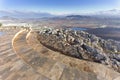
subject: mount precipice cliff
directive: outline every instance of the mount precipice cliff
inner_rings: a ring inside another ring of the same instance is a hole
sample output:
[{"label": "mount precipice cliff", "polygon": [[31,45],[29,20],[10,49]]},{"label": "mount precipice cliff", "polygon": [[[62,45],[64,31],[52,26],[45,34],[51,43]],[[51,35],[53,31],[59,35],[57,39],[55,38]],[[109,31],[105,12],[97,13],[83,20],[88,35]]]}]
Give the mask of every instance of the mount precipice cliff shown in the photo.
[{"label": "mount precipice cliff", "polygon": [[119,72],[120,72],[120,42],[119,42],[112,40],[107,40],[101,39],[101,38],[96,36],[83,31],[76,31],[65,29],[61,29],[45,28],[41,28],[38,33],[38,39],[42,44],[50,49],[54,50],[55,51],[61,52],[61,53],[66,55],[69,56],[76,58],[85,60],[99,63],[106,65],[110,67]]}]

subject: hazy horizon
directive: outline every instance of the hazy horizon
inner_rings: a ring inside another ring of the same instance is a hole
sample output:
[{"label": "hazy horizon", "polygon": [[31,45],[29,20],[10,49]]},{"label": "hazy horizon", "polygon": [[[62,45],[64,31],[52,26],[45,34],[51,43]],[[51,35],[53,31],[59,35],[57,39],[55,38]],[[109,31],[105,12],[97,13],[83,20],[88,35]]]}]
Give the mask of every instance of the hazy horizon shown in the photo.
[{"label": "hazy horizon", "polygon": [[21,1],[15,0],[1,0],[0,3],[0,10],[7,11],[18,11],[33,12],[40,12],[53,14],[57,15],[72,14],[82,14],[91,13],[99,11],[102,11],[115,9],[119,9],[120,5],[120,1],[118,0],[51,0],[53,1],[47,0],[19,0]]}]

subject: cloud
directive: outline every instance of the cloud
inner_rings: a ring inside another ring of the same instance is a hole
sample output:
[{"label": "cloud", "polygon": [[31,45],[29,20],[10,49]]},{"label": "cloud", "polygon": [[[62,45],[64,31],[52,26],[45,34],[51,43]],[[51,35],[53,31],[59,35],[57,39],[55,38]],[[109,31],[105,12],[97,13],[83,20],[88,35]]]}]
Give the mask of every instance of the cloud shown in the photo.
[{"label": "cloud", "polygon": [[8,16],[18,18],[38,18],[47,17],[51,17],[54,16],[49,13],[39,12],[25,11],[6,11],[2,10],[1,12],[0,10],[0,16]]}]

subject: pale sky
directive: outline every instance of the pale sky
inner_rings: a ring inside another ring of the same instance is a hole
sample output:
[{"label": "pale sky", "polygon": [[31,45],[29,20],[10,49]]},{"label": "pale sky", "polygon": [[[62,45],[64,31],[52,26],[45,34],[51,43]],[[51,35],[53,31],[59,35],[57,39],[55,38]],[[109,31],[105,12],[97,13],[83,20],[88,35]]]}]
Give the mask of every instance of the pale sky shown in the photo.
[{"label": "pale sky", "polygon": [[118,9],[120,10],[120,0],[0,0],[0,10],[7,10],[5,11],[9,10],[8,11],[12,10],[23,11],[35,11],[46,12],[56,14],[61,14],[76,13],[87,13],[92,12],[105,10]]}]

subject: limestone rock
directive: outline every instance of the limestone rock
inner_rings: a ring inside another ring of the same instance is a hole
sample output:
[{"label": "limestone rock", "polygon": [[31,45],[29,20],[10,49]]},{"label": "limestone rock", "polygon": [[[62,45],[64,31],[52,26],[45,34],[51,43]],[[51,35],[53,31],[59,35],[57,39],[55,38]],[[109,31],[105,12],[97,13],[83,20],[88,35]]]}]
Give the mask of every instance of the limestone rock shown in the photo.
[{"label": "limestone rock", "polygon": [[86,60],[95,62],[110,66],[114,69],[120,72],[120,42],[119,42],[112,40],[107,40],[101,39],[101,38],[96,36],[83,31],[75,31],[64,29],[59,29],[47,28],[49,29],[45,28],[47,29],[41,30],[40,31],[38,35],[38,39],[40,42],[41,43],[47,47],[53,50],[60,52],[65,55],[77,58]]}]

